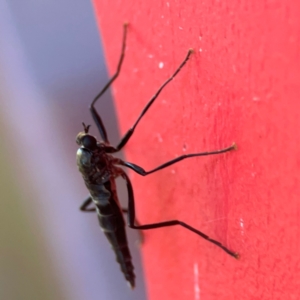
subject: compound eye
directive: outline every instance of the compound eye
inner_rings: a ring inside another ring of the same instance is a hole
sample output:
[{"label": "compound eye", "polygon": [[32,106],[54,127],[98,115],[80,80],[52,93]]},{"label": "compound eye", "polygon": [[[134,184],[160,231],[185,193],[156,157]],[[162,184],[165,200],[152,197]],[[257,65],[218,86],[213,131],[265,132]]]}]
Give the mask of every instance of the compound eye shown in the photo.
[{"label": "compound eye", "polygon": [[81,141],[81,145],[85,148],[90,150],[94,150],[97,146],[97,141],[94,137],[89,135],[86,135],[82,137]]},{"label": "compound eye", "polygon": [[82,132],[78,133],[78,135],[76,137],[76,143],[79,145],[81,145],[82,141],[81,143],[82,139],[82,137],[86,134]]}]

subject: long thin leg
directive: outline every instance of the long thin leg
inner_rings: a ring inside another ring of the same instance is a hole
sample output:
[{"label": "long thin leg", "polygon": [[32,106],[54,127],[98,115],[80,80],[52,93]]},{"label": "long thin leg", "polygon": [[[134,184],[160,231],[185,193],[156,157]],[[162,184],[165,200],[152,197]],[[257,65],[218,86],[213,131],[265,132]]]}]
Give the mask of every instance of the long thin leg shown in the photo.
[{"label": "long thin leg", "polygon": [[[128,214],[129,213],[128,209],[122,208],[122,212]],[[137,219],[136,221],[135,219],[135,223],[139,225],[140,225],[140,224]]]},{"label": "long thin leg", "polygon": [[148,175],[155,172],[163,169],[171,165],[187,158],[199,156],[204,156],[218,154],[224,153],[236,149],[236,145],[234,142],[233,145],[227,148],[226,148],[219,150],[208,152],[198,153],[192,154],[188,154],[177,157],[177,158],[163,164],[152,170],[148,171],[146,171],[141,167],[137,165],[132,163],[119,160],[119,164],[127,167],[131,169],[141,175],[144,176]]},{"label": "long thin leg", "polygon": [[84,201],[80,207],[80,210],[84,212],[95,212],[96,210],[96,208],[95,207],[91,208],[88,208],[88,206],[92,203],[92,199],[89,195],[85,201]]},{"label": "long thin leg", "polygon": [[127,185],[128,195],[128,219],[129,227],[136,229],[144,230],[153,229],[171,226],[180,225],[185,228],[193,232],[222,249],[228,254],[232,256],[237,259],[239,258],[239,254],[230,250],[224,246],[219,242],[210,238],[208,236],[196,229],[183,222],[177,220],[173,220],[164,222],[150,224],[138,226],[135,225],[135,211],[134,198],[133,189],[129,178],[124,171],[121,176],[125,179]]},{"label": "long thin leg", "polygon": [[[96,210],[96,208],[88,208],[88,206],[92,203],[92,199],[89,195],[87,198],[87,200],[86,198],[80,207],[80,210],[86,212],[95,212]],[[122,212],[124,213],[128,213],[128,209],[124,208],[122,208]]]},{"label": "long thin leg", "polygon": [[130,138],[139,122],[141,119],[145,114],[153,103],[163,89],[170,81],[174,79],[174,77],[178,74],[181,69],[185,64],[188,60],[190,56],[193,51],[194,50],[190,49],[187,54],[184,60],[176,70],[172,76],[161,86],[145,107],[140,115],[134,124],[128,131],[125,135],[121,140],[119,144],[117,145],[116,150],[117,151],[121,150],[126,144]]},{"label": "long thin leg", "polygon": [[[80,207],[80,210],[84,212],[96,212],[96,208],[95,207],[93,208],[88,208],[88,207],[92,202],[92,198],[89,196],[83,203]],[[121,208],[122,212],[127,214],[128,213],[128,209],[125,208]]]},{"label": "long thin leg", "polygon": [[[144,240],[144,236],[142,231],[140,230],[138,231],[139,237],[138,245],[143,244]],[[122,212],[128,214],[128,209],[122,208]],[[135,219],[135,223],[139,226],[140,224],[137,219],[136,221]]]},{"label": "long thin leg", "polygon": [[105,127],[103,123],[101,118],[97,112],[94,106],[96,102],[104,93],[111,85],[113,82],[118,76],[120,72],[125,53],[126,43],[127,28],[128,24],[126,23],[125,22],[124,27],[123,37],[121,55],[119,61],[116,72],[113,76],[99,93],[94,99],[89,108],[90,108],[91,113],[94,120],[102,138],[104,142],[109,143]]}]

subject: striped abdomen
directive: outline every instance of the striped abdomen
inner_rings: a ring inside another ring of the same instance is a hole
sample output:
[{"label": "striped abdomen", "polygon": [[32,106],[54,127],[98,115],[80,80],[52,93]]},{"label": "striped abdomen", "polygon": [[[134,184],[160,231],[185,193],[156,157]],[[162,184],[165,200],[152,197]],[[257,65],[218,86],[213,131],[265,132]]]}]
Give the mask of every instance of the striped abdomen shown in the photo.
[{"label": "striped abdomen", "polygon": [[103,231],[110,243],[112,248],[115,253],[117,262],[120,264],[121,271],[123,272],[125,277],[131,288],[134,288],[135,284],[135,278],[134,269],[130,252],[128,246],[123,216],[121,210],[116,214],[103,214],[98,210],[98,217],[100,225]]},{"label": "striped abdomen", "polygon": [[110,243],[115,253],[117,262],[120,264],[121,270],[124,274],[125,277],[131,288],[134,288],[135,284],[135,278],[134,269],[131,256],[128,245],[125,229],[125,224],[123,216],[116,193],[114,180],[112,179],[102,184],[92,185],[88,185],[93,201],[96,207],[100,226]]}]

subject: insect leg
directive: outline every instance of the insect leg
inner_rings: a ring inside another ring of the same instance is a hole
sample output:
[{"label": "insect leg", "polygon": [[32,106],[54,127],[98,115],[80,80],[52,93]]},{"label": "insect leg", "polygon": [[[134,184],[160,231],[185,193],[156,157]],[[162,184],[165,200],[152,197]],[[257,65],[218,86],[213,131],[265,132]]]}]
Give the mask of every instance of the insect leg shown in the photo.
[{"label": "insect leg", "polygon": [[95,212],[96,210],[96,208],[88,208],[88,206],[92,203],[92,199],[89,195],[88,197],[83,203],[80,207],[80,210],[84,212]]},{"label": "insect leg", "polygon": [[234,144],[227,148],[226,148],[219,150],[208,152],[189,154],[184,155],[177,157],[177,158],[163,164],[152,170],[148,171],[146,171],[141,167],[135,164],[128,162],[126,162],[121,160],[120,159],[118,163],[131,169],[139,174],[143,176],[145,176],[165,168],[169,166],[187,158],[199,156],[204,156],[218,154],[224,153],[233,150],[237,149],[237,147],[235,143]]},{"label": "insect leg", "polygon": [[113,82],[118,76],[120,72],[122,64],[124,58],[126,43],[127,28],[128,24],[124,22],[124,30],[123,37],[121,54],[117,68],[117,71],[104,87],[94,99],[89,108],[91,112],[92,116],[97,127],[104,142],[109,143],[105,127],[103,123],[101,118],[97,112],[94,106],[96,102],[104,93],[111,85]]},{"label": "insect leg", "polygon": [[[142,231],[139,231],[139,239],[138,243],[139,245],[143,243],[144,242],[144,238],[143,233]],[[124,208],[122,208],[122,212],[128,214],[128,209]],[[139,226],[140,224],[137,219],[136,221],[135,219],[135,223]]]},{"label": "insect leg", "polygon": [[135,213],[134,198],[133,189],[129,178],[125,172],[121,175],[125,180],[127,185],[128,195],[128,219],[129,227],[136,229],[145,230],[153,229],[171,226],[179,225],[195,233],[206,240],[214,244],[223,250],[228,254],[237,259],[239,258],[239,254],[230,250],[224,246],[219,242],[213,239],[196,229],[183,222],[178,220],[174,220],[157,223],[142,225],[138,225],[140,226],[135,225]]},{"label": "insect leg", "polygon": [[117,151],[121,150],[126,144],[130,138],[139,122],[141,119],[145,114],[156,99],[163,89],[170,81],[174,79],[174,78],[185,64],[188,60],[193,50],[191,49],[190,48],[185,58],[178,68],[176,70],[172,76],[161,86],[145,107],[140,115],[134,124],[128,131],[125,135],[121,140],[119,144],[117,145],[116,150]]}]

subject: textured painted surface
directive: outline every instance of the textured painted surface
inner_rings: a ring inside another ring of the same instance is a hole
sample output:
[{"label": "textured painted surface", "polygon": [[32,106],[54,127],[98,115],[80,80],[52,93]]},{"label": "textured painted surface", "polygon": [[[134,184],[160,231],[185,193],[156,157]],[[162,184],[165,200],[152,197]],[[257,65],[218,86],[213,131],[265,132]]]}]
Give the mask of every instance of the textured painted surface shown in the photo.
[{"label": "textured painted surface", "polygon": [[115,71],[121,47],[122,23],[129,20],[128,44],[122,73],[113,88],[121,127],[123,134],[131,126],[148,100],[182,60],[191,46],[195,49],[195,54],[175,80],[167,87],[142,121],[126,148],[126,158],[148,170],[181,154],[217,149],[228,146],[234,141],[238,142],[239,150],[225,155],[191,159],[144,178],[131,172],[135,193],[138,218],[142,224],[176,218],[185,221],[220,241],[241,254],[241,261],[236,261],[214,246],[182,228],[175,227],[145,232],[145,243],[142,248],[149,299],[299,299],[300,263],[299,222],[300,217],[299,194],[300,140],[299,136],[300,100],[300,3],[295,1],[200,1],[113,1],[95,0],[95,9],[98,18],[110,73]]}]

